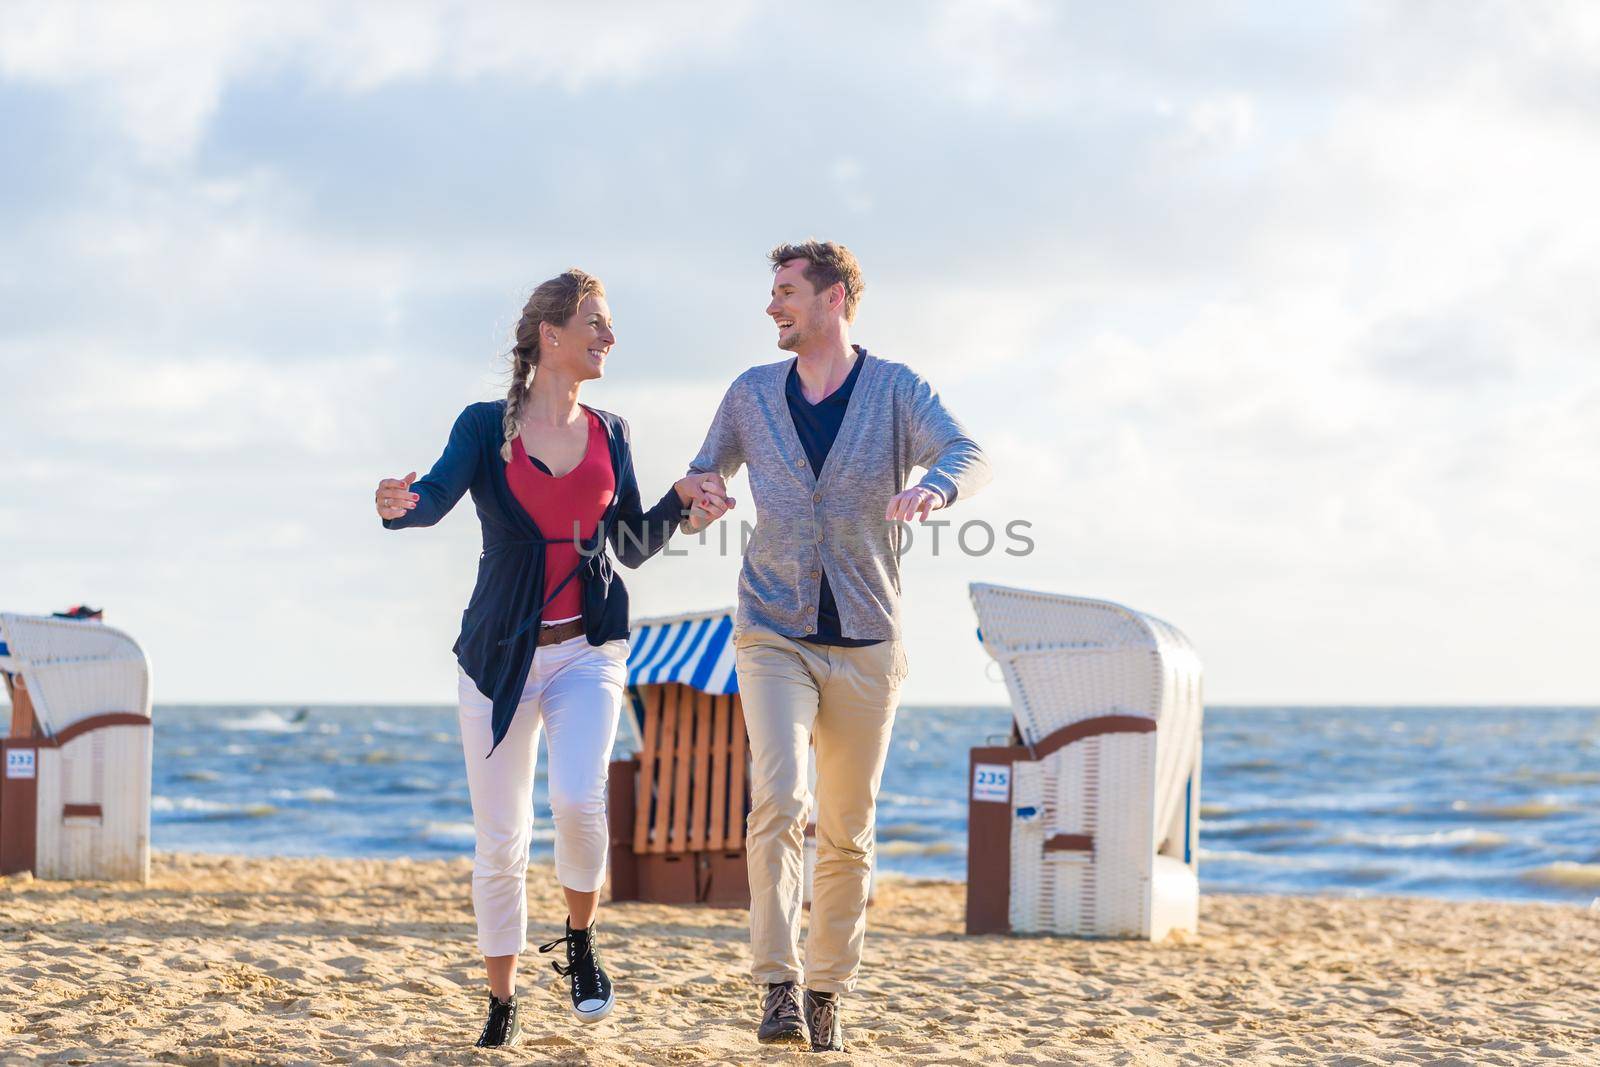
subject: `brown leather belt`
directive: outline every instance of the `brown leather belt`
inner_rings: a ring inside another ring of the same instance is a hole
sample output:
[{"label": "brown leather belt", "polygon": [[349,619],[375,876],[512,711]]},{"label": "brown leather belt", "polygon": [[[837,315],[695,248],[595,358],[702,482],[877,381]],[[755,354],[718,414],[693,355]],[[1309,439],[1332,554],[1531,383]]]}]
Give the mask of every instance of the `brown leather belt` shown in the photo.
[{"label": "brown leather belt", "polygon": [[583,620],[580,618],[549,626],[541,625],[538,636],[537,643],[540,647],[568,640],[585,632]]}]

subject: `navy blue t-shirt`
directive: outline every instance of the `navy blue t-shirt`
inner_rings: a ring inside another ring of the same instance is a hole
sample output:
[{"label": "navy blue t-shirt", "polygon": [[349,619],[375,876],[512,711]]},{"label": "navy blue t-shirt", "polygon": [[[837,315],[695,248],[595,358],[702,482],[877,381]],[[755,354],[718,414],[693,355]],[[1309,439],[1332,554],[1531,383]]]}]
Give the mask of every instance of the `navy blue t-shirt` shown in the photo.
[{"label": "navy blue t-shirt", "polygon": [[[797,372],[797,364],[791,367],[786,384],[786,399],[795,428],[815,476],[820,476],[824,462],[836,438],[862,365],[864,350],[855,345],[856,359],[844,382],[833,392],[814,405],[806,401]],[[816,643],[847,647],[859,647],[879,643],[870,639],[852,639],[843,636],[836,603],[824,569],[821,576],[818,604],[817,633],[800,638]]]}]

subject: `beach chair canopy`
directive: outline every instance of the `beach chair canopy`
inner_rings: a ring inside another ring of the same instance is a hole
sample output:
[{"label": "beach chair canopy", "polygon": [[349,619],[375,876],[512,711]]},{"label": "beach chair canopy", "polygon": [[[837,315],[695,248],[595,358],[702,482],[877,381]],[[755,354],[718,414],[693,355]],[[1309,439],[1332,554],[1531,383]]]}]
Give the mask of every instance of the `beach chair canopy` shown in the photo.
[{"label": "beach chair canopy", "polygon": [[93,620],[0,613],[0,670],[24,677],[40,730],[49,737],[82,719],[110,712],[128,712],[150,716],[149,664],[143,652],[129,635]]},{"label": "beach chair canopy", "polygon": [[628,664],[628,683],[630,687],[648,684],[678,683],[709,694],[724,695],[738,693],[732,637],[733,609],[642,619],[633,621]]},{"label": "beach chair canopy", "polygon": [[1162,733],[1156,768],[1156,825],[1166,827],[1184,799],[1189,769],[1197,765],[1202,711],[1200,661],[1187,637],[1169,623],[1115,603],[979,583],[970,590],[980,621],[980,638],[986,650],[1000,665],[1012,698],[1013,711],[1020,736],[1027,745],[1037,745],[1078,722],[1100,716],[1127,715],[1151,718]]}]

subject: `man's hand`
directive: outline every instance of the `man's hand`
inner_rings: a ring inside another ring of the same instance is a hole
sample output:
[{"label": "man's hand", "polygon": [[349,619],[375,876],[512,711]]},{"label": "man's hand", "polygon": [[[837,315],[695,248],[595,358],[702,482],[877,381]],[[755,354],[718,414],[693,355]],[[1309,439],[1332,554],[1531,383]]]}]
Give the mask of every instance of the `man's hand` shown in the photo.
[{"label": "man's hand", "polygon": [[682,505],[691,510],[687,520],[688,529],[696,533],[718,519],[735,506],[735,500],[728,495],[725,482],[719,473],[689,475],[675,483],[674,487]]},{"label": "man's hand", "polygon": [[921,486],[916,486],[902,492],[893,497],[887,507],[885,517],[887,521],[910,521],[914,516],[920,521],[926,521],[932,511],[943,507],[945,503],[943,498],[939,493]]},{"label": "man's hand", "polygon": [[384,519],[397,519],[413,509],[420,498],[418,494],[410,492],[410,486],[418,477],[414,470],[402,479],[381,479],[375,494],[375,502],[378,515]]}]

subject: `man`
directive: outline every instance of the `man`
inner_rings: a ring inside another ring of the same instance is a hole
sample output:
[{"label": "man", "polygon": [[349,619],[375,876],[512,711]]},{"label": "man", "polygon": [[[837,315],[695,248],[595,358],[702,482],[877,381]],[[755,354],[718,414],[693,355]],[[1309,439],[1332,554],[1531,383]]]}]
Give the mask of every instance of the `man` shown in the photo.
[{"label": "man", "polygon": [[[900,639],[899,562],[901,520],[924,519],[989,481],[988,461],[928,384],[906,365],[883,360],[850,343],[849,332],[864,288],[858,263],[846,247],[832,242],[809,241],[772,250],[774,277],[767,313],[777,325],[779,347],[795,358],[748,369],[726,393],[689,474],[728,477],[748,465],[758,520],[742,566],[735,632],[736,661],[752,756],[752,809],[747,826],[753,977],[766,987],[758,1039],[765,1043],[806,1042],[816,1051],[841,1050],[840,997],[854,988],[860,966],[874,837],[875,804],[906,664]],[[804,834],[809,800],[807,746],[814,739],[817,761],[817,855],[805,969],[802,975],[799,946]],[[916,486],[904,486],[913,465],[927,470]]]}]

